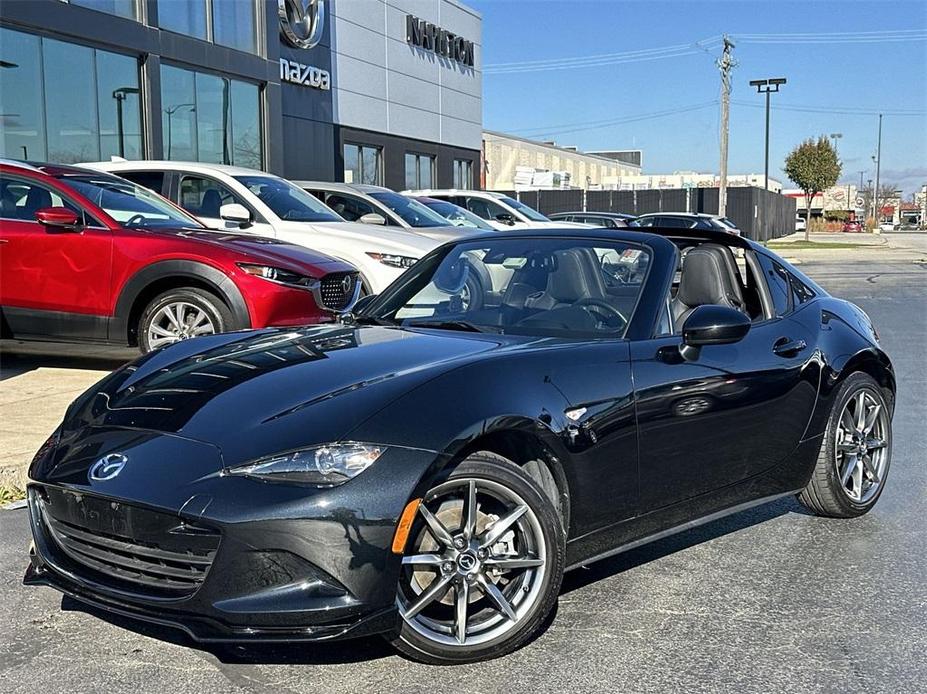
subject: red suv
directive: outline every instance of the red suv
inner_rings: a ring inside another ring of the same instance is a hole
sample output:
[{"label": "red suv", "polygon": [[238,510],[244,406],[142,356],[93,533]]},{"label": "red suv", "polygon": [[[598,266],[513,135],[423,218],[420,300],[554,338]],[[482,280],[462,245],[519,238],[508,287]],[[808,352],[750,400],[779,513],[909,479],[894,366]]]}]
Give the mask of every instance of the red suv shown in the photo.
[{"label": "red suv", "polygon": [[190,337],[247,328],[299,325],[333,321],[357,296],[357,273],[351,265],[300,246],[261,237],[209,231],[194,218],[156,194],[116,176],[74,167],[0,161],[0,337],[64,341],[89,341],[138,346],[144,352]]}]

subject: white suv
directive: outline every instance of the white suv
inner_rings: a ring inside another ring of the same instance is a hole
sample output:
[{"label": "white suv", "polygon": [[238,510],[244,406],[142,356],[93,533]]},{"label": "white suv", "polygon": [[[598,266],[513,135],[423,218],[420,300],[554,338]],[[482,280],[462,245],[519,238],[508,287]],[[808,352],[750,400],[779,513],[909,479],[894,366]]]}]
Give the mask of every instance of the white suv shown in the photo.
[{"label": "white suv", "polygon": [[440,241],[404,230],[347,222],[313,196],[285,179],[257,170],[224,165],[170,161],[113,161],[85,164],[81,166],[115,174],[160,193],[198,218],[209,228],[239,233],[247,232],[289,241],[341,259],[359,268],[365,293],[378,293],[422,256],[438,245]]},{"label": "white suv", "polygon": [[429,197],[450,202],[466,209],[487,221],[496,228],[502,230],[517,228],[566,228],[573,227],[590,228],[592,225],[551,220],[529,206],[502,193],[493,191],[446,189],[442,190],[427,189],[414,191],[403,191],[412,195]]}]

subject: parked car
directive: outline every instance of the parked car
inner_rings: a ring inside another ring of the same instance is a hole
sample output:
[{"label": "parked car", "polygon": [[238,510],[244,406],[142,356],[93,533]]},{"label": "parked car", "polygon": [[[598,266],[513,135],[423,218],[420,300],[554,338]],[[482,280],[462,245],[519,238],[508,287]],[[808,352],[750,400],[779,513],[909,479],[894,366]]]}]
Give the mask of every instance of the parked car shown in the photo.
[{"label": "parked car", "polygon": [[343,262],[289,243],[245,235],[211,231],[180,209],[146,189],[114,176],[77,167],[4,161],[0,163],[0,322],[4,338],[68,341],[90,341],[137,346],[144,352],[192,337],[242,329],[331,322],[356,299],[358,282],[355,268]]},{"label": "parked car", "polygon": [[498,229],[505,230],[512,228],[544,228],[589,227],[589,225],[566,222],[553,222],[541,213],[520,201],[495,191],[461,190],[454,189],[444,190],[429,189],[416,191],[403,191],[414,196],[424,196],[447,201],[462,207],[482,218]]},{"label": "parked car", "polygon": [[[795,495],[815,515],[844,518],[863,515],[876,505],[890,473],[895,374],[867,315],[852,303],[837,299],[763,246],[724,232],[678,229],[654,232],[590,228],[499,232],[444,245],[417,263],[402,280],[355,309],[353,325],[218,336],[197,345],[176,345],[119,370],[79,398],[31,464],[28,492],[33,540],[25,583],[51,586],[99,609],[178,628],[199,641],[313,641],[385,632],[408,657],[434,663],[464,663],[501,656],[533,638],[555,609],[563,572],[771,500]],[[501,293],[465,294],[468,275],[498,275],[509,273]],[[759,620],[769,619],[761,600],[738,605]],[[803,565],[803,581],[814,582],[815,565]],[[678,284],[673,281],[683,249],[688,249]],[[833,543],[843,552],[846,536],[833,532]],[[734,248],[746,257],[742,271],[734,259]]]},{"label": "parked car", "polygon": [[849,220],[844,222],[841,230],[845,233],[858,233],[863,231],[863,227],[858,220]]},{"label": "parked car", "polygon": [[889,232],[894,231],[896,227],[893,222],[883,222],[879,224],[879,231]]},{"label": "parked car", "polygon": [[330,182],[306,181],[293,181],[301,188],[314,195],[345,220],[367,224],[400,228],[443,242],[460,238],[466,234],[443,217],[414,200],[381,186]]},{"label": "parked car", "polygon": [[481,218],[466,209],[447,201],[423,196],[411,196],[411,194],[405,194],[439,214],[454,226],[487,231],[497,231],[496,227],[492,226],[488,221]]},{"label": "parked car", "polygon": [[288,181],[265,172],[232,166],[174,161],[115,161],[82,165],[98,170],[112,172],[164,195],[195,216],[210,228],[276,238],[292,242],[344,260],[360,270],[363,293],[377,293],[440,242],[402,229],[351,223],[345,221],[313,196]]},{"label": "parked car", "polygon": [[633,222],[631,226],[671,228],[684,228],[720,231],[738,236],[742,235],[741,230],[726,217],[701,213],[685,213],[664,212],[660,213],[650,213],[641,215]]},{"label": "parked car", "polygon": [[795,227],[795,231],[798,232],[805,231],[807,228],[807,221],[803,215],[796,215]]},{"label": "parked car", "polygon": [[608,228],[627,228],[631,222],[638,218],[634,215],[621,213],[607,212],[585,212],[566,212],[547,215],[553,221],[558,221],[577,222],[594,226]]}]

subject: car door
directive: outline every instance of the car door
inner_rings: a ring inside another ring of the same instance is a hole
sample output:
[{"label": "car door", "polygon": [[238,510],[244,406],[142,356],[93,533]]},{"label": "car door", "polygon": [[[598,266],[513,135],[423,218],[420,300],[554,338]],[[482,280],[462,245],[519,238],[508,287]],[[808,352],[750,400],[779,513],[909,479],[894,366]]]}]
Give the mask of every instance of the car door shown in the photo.
[{"label": "car door", "polygon": [[[229,186],[215,178],[201,174],[184,172],[179,175],[176,203],[181,207],[198,218],[203,224],[212,229],[237,233],[248,233],[264,236],[276,236],[273,225],[268,224],[247,201],[245,197],[232,191]],[[226,204],[241,204],[251,213],[252,221],[249,225],[243,226],[237,222],[223,220],[220,216],[220,208]]]},{"label": "car door", "polygon": [[789,315],[790,307],[780,302],[775,314],[755,321],[744,339],[734,344],[702,346],[697,357],[688,361],[679,357],[680,334],[665,334],[632,343],[631,352],[641,451],[641,508],[652,509],[689,499],[763,474],[786,460],[803,436],[816,403],[820,372],[816,365],[811,331]]},{"label": "car door", "polygon": [[[0,214],[0,298],[5,319],[14,335],[62,338],[105,339],[107,327],[105,317],[109,315],[112,303],[111,274],[113,232],[94,219],[63,191],[48,182],[31,177],[3,173],[0,177],[0,196],[2,203]],[[45,226],[35,219],[35,210],[60,205],[73,210],[86,222],[83,226],[73,230]]]}]

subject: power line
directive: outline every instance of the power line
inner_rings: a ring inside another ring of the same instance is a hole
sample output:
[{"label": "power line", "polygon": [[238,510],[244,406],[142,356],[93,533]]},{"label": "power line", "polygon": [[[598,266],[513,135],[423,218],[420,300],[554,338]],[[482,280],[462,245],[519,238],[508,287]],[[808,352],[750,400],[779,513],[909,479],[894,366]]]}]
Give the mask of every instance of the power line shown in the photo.
[{"label": "power line", "polygon": [[[772,110],[777,110],[810,113],[869,116],[882,114],[896,116],[920,116],[927,115],[927,110],[901,109],[881,109],[875,108],[867,109],[848,107],[801,106],[780,105],[772,106]],[[761,108],[764,106],[752,102],[737,100],[731,100],[734,105],[756,108]]]},{"label": "power line", "polygon": [[927,30],[920,29],[910,30],[887,30],[852,32],[777,33],[745,33],[736,35],[739,40],[750,43],[779,44],[790,44],[809,43],[813,44],[836,43],[870,43],[908,41],[920,41],[927,40]]},{"label": "power line", "polygon": [[612,119],[597,121],[589,121],[578,123],[523,129],[514,131],[515,134],[531,138],[537,138],[598,129],[618,125],[690,112],[718,105],[718,99],[683,107],[630,115]]}]

